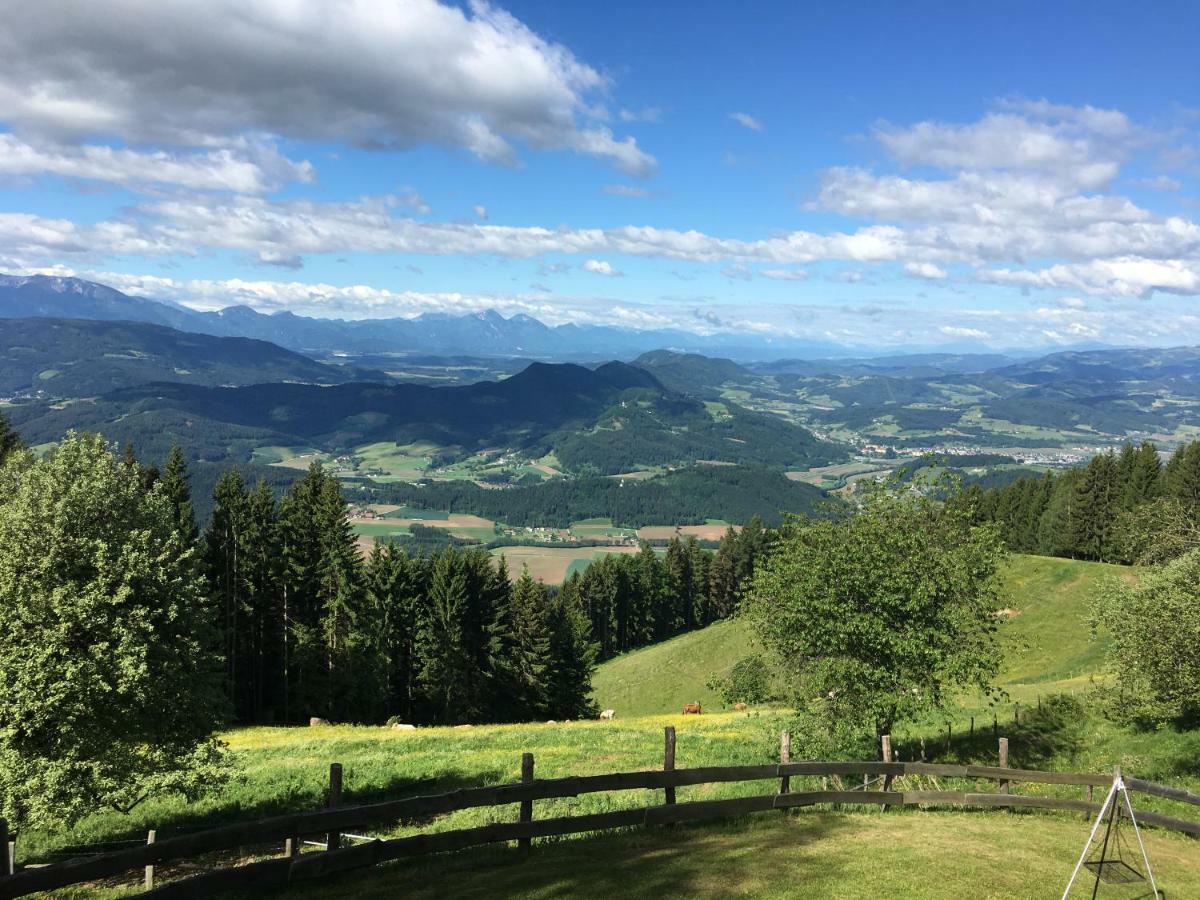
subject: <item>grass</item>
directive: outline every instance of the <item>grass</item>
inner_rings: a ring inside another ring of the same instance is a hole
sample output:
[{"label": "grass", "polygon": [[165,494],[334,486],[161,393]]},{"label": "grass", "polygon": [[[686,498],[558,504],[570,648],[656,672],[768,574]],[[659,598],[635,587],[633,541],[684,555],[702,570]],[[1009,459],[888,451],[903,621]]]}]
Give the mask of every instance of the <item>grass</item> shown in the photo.
[{"label": "grass", "polygon": [[[959,900],[965,898],[1018,900],[1060,895],[1087,832],[1079,819],[1028,814],[887,812],[838,813],[807,811],[800,813],[769,813],[705,826],[630,832],[588,839],[536,844],[528,861],[508,847],[451,855],[422,862],[384,866],[362,875],[323,882],[286,896],[380,898],[400,896],[416,898],[583,898],[742,897],[765,898],[821,897],[836,900],[874,900],[881,896],[903,900]],[[1170,897],[1200,897],[1200,867],[1195,865],[1195,841],[1150,831],[1145,837],[1155,877]],[[1090,897],[1090,885],[1077,885],[1071,897]]]},{"label": "grass", "polygon": [[[628,831],[579,839],[538,842],[528,863],[503,846],[383,867],[292,892],[301,896],[602,897],[616,892],[633,897],[710,896],[867,898],[1036,897],[1058,894],[1088,833],[1082,819],[1064,813],[891,810],[828,811],[813,808],[693,827]],[[533,752],[538,777],[594,774],[660,767],[664,725],[678,729],[677,766],[760,764],[776,759],[779,731],[790,726],[787,711],[766,708],[740,714],[714,712],[721,704],[703,685],[713,673],[725,671],[752,649],[749,633],[741,622],[726,622],[604,663],[595,677],[596,700],[618,712],[616,720],[394,731],[378,726],[237,729],[225,735],[243,776],[217,795],[188,804],[175,797],[152,798],[130,814],[98,813],[68,830],[21,835],[18,859],[50,860],[74,845],[144,840],[145,830],[155,827],[161,839],[185,830],[321,806],[329,762],[345,765],[345,802],[352,803],[518,780],[521,752]],[[1001,628],[1008,659],[1002,678],[1012,696],[1028,704],[1020,726],[1002,716],[1001,733],[1010,738],[1012,765],[1056,770],[1106,771],[1116,764],[1139,777],[1200,790],[1200,732],[1136,732],[1113,725],[1082,705],[1036,707],[1034,694],[1082,688],[1102,657],[1103,641],[1093,642],[1079,621],[1101,577],[1129,577],[1129,570],[1060,560],[1016,556],[1006,576],[1014,612]],[[904,759],[913,759],[924,739],[931,761],[995,763],[989,712],[971,741],[966,734],[967,699],[957,714],[949,748],[942,722],[917,723],[897,732],[894,744]],[[1151,828],[1145,833],[1152,864],[1168,896],[1200,896],[1200,869],[1196,842]],[[537,802],[536,817],[581,814],[662,802],[656,791],[632,791]],[[514,820],[512,807],[459,811],[430,821],[372,833],[388,836]],[[763,793],[771,782],[682,787],[680,802]],[[1141,797],[1138,805],[1196,821],[1195,810]],[[1079,788],[1023,785],[1019,791],[1079,797]],[[679,707],[696,699],[706,706],[704,716],[681,716]],[[124,893],[134,882],[127,882],[86,896]],[[797,789],[815,788],[820,779],[794,779]]]},{"label": "grass", "polygon": [[[1128,567],[1042,557],[1014,555],[1004,575],[1005,601],[1011,611],[1000,632],[1006,661],[999,682],[1015,702],[1034,702],[1039,694],[1078,691],[1088,687],[1089,676],[1099,670],[1107,641],[1103,635],[1093,638],[1085,622],[1088,604],[1105,577],[1133,578]],[[621,656],[601,666],[594,680],[597,700],[603,705],[637,715],[664,713],[694,699],[711,706],[720,702],[715,694],[704,686],[713,673],[724,674],[738,661],[754,651],[746,626],[735,619]],[[980,705],[964,700],[966,714],[983,712]]]},{"label": "grass", "polygon": [[706,708],[718,709],[722,705],[719,696],[705,685],[713,675],[724,675],[741,659],[753,652],[749,632],[741,621],[717,622],[708,628],[628,653],[601,666],[593,679],[595,697],[600,707],[616,709],[618,715],[639,716],[678,711],[684,703],[699,702]]}]

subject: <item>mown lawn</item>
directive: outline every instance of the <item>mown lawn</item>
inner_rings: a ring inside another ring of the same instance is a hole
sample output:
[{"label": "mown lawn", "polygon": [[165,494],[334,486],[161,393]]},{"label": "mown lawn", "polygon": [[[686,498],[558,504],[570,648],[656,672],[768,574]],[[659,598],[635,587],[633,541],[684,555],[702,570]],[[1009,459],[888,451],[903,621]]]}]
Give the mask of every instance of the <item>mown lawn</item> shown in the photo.
[{"label": "mown lawn", "polygon": [[[690,897],[831,898],[838,900],[966,900],[1060,897],[1090,828],[1080,818],[1024,813],[875,812],[837,813],[810,810],[790,813],[767,813],[712,825],[640,831],[593,838],[536,844],[528,860],[509,847],[467,852],[416,863],[400,863],[286,892],[295,897],[412,898],[658,898]],[[1200,897],[1200,845],[1194,840],[1152,830],[1146,834],[1147,848],[1158,885],[1170,897]],[[1149,890],[1107,889],[1100,896],[1144,896]],[[1078,884],[1071,897],[1090,897],[1091,883]]]}]

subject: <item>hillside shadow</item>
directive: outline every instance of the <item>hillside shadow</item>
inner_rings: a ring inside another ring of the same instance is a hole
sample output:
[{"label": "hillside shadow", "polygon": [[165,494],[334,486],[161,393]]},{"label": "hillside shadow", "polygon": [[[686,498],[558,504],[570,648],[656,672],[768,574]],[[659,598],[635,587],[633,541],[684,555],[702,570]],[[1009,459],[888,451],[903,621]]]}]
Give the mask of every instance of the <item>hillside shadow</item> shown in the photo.
[{"label": "hillside shadow", "polygon": [[1063,764],[1075,761],[1086,747],[1088,711],[1084,703],[1074,696],[1053,695],[1040,701],[1039,705],[1023,711],[1018,721],[976,723],[975,731],[952,733],[948,741],[944,732],[925,737],[923,751],[920,737],[907,737],[894,743],[895,752],[902,761],[920,761],[923,757],[928,762],[953,764],[998,766],[998,738],[1007,738],[1009,742],[1009,767],[1039,769],[1054,763]]},{"label": "hillside shadow", "polygon": [[[570,897],[674,897],[719,896],[738,891],[735,881],[727,877],[739,860],[747,863],[764,851],[774,859],[786,854],[793,859],[791,871],[776,874],[795,882],[796,896],[804,896],[804,872],[809,871],[827,879],[846,869],[842,860],[829,854],[809,857],[801,852],[805,843],[855,827],[855,818],[790,811],[670,827],[658,826],[538,842],[529,856],[510,846],[481,847],[424,860],[389,864],[320,881],[299,890],[294,886],[285,892],[288,897],[352,896],[356,898],[415,897],[451,897],[478,900],[507,896]],[[769,822],[772,815],[785,817],[776,827],[753,827]],[[266,896],[284,896],[284,890]]]}]

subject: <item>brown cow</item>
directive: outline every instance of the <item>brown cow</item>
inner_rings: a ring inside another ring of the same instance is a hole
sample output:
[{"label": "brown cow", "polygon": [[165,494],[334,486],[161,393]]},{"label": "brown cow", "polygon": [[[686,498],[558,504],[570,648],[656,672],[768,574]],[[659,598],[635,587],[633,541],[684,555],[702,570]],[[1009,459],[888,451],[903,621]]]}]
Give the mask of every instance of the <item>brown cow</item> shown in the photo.
[{"label": "brown cow", "polygon": [[688,703],[683,706],[683,714],[701,714],[701,704],[697,702],[695,703]]},{"label": "brown cow", "polygon": [[732,709],[737,712],[745,711],[747,708],[747,704],[740,702],[733,705]]}]

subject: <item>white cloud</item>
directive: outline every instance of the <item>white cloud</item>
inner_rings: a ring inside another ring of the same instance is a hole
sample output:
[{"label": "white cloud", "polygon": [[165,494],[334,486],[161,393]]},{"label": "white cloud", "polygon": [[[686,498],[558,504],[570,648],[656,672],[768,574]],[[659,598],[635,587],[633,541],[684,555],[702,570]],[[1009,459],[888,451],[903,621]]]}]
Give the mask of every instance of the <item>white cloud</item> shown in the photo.
[{"label": "white cloud", "polygon": [[627,197],[632,198],[643,198],[649,196],[649,191],[643,187],[623,184],[607,184],[602,189],[603,192],[610,195]]},{"label": "white cloud", "polygon": [[475,205],[473,208],[473,212],[476,217],[481,220],[486,220],[489,218],[487,208],[482,205]]},{"label": "white cloud", "polygon": [[1182,184],[1178,179],[1165,175],[1159,175],[1154,177],[1142,179],[1135,182],[1137,185],[1159,191],[1176,193],[1182,189]]},{"label": "white cloud", "polygon": [[638,122],[651,123],[657,123],[661,121],[662,114],[662,110],[656,107],[647,107],[639,110],[621,109],[618,116],[620,121],[628,123]]},{"label": "white cloud", "polygon": [[940,267],[931,263],[909,262],[904,265],[904,271],[910,275],[919,278],[930,280],[940,280],[948,277],[948,273]]},{"label": "white cloud", "polygon": [[760,120],[745,112],[734,112],[730,114],[730,118],[737,123],[750,130],[757,132],[763,131],[763,125]]},{"label": "white cloud", "polygon": [[1059,264],[1033,270],[994,269],[981,271],[976,277],[983,282],[1031,287],[1081,290],[1087,293],[1119,297],[1143,297],[1155,291],[1183,294],[1200,294],[1200,263],[1177,260],[1156,260],[1137,257],[1123,257],[1114,259],[1097,259],[1085,263]]},{"label": "white cloud", "polygon": [[930,165],[949,170],[1011,170],[1040,172],[1095,190],[1115,177],[1130,141],[1135,138],[1134,128],[1122,112],[1085,107],[1056,106],[1042,102],[1010,103],[1005,106],[1012,111],[992,112],[973,124],[954,124],[926,121],[904,128],[885,123],[876,128],[876,137],[899,162],[906,165]]},{"label": "white cloud", "polygon": [[794,269],[760,269],[758,274],[770,280],[795,281],[805,280],[809,277],[806,271]]},{"label": "white cloud", "polygon": [[0,36],[0,118],[21,132],[65,139],[100,134],[135,143],[156,142],[198,147],[255,131],[304,140],[335,140],[373,148],[403,148],[426,142],[463,148],[485,160],[513,165],[518,157],[512,141],[540,150],[566,149],[594,156],[635,175],[647,174],[656,162],[629,138],[616,138],[606,128],[586,126],[590,96],[609,88],[605,78],[562,46],[545,40],[509,14],[481,0],[473,0],[466,10],[432,0],[380,3],[315,0],[247,5],[236,0],[80,3],[69,0],[42,0],[7,8]]},{"label": "white cloud", "polygon": [[938,329],[940,333],[950,337],[977,339],[982,340],[990,337],[989,333],[979,329],[967,327],[945,325]]},{"label": "white cloud", "polygon": [[614,277],[622,274],[613,267],[609,262],[600,260],[588,259],[582,263],[581,267],[584,271],[608,277]]},{"label": "white cloud", "polygon": [[0,175],[27,176],[48,175],[102,181],[133,188],[165,184],[196,190],[220,190],[254,194],[271,190],[288,181],[311,182],[314,176],[313,167],[307,162],[297,163],[282,157],[272,146],[240,140],[231,146],[200,152],[183,153],[160,151],[144,151],[93,144],[75,145],[25,141],[12,134],[0,134]]}]

